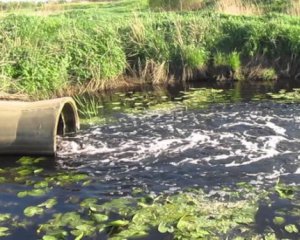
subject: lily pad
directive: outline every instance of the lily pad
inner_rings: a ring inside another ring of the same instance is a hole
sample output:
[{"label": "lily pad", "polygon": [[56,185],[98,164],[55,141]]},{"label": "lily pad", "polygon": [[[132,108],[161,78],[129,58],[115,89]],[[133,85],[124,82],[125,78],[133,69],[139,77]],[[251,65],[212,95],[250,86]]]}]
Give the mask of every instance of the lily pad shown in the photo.
[{"label": "lily pad", "polygon": [[24,209],[24,215],[28,217],[32,217],[36,215],[40,215],[44,213],[44,209],[40,207],[36,206],[31,206]]},{"label": "lily pad", "polygon": [[10,236],[8,235],[10,235],[9,228],[5,227],[1,227],[0,225],[0,237]]},{"label": "lily pad", "polygon": [[57,202],[56,198],[53,198],[49,199],[46,201],[38,205],[40,207],[45,207],[45,208],[49,209],[56,205],[57,203]]},{"label": "lily pad", "polygon": [[285,223],[285,219],[283,217],[277,216],[276,217],[275,216],[273,220],[274,224],[279,225],[281,225]]},{"label": "lily pad", "polygon": [[0,222],[4,222],[10,219],[11,217],[11,215],[9,214],[0,214]]},{"label": "lily pad", "polygon": [[290,233],[298,233],[299,231],[296,225],[292,224],[288,224],[290,225],[287,225],[284,227],[287,232]]},{"label": "lily pad", "polygon": [[110,226],[121,227],[127,226],[129,223],[129,221],[125,220],[116,220],[109,223]]},{"label": "lily pad", "polygon": [[92,215],[96,222],[100,223],[103,222],[107,221],[109,218],[107,215],[101,214],[94,214]]},{"label": "lily pad", "polygon": [[44,237],[43,235],[43,240],[57,240],[59,239],[53,236],[47,235],[45,235]]}]

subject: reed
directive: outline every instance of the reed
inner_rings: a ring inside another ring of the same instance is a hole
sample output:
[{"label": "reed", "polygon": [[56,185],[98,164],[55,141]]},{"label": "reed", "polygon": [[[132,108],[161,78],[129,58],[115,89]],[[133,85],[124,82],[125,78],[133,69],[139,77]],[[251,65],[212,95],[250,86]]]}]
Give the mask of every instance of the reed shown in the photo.
[{"label": "reed", "polygon": [[291,3],[291,4],[287,11],[289,15],[296,16],[300,16],[300,0],[292,0]]},{"label": "reed", "polygon": [[219,12],[227,14],[236,15],[262,15],[263,11],[255,1],[251,1],[233,0],[217,0],[215,6],[216,11]]}]

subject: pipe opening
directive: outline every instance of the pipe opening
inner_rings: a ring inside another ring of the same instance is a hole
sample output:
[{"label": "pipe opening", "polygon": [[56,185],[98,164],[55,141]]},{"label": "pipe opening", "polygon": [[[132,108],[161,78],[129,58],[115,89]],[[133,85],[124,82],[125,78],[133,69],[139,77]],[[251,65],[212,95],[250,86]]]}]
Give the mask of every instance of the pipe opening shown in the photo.
[{"label": "pipe opening", "polygon": [[76,132],[77,128],[76,111],[73,106],[73,105],[69,103],[65,103],[61,111],[58,122],[57,127],[57,135],[63,136],[64,135],[70,133]]}]

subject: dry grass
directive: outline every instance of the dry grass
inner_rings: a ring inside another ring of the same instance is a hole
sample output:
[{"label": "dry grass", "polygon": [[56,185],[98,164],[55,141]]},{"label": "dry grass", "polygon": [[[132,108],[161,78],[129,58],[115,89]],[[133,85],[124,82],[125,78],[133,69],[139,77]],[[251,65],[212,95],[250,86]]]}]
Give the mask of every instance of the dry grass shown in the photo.
[{"label": "dry grass", "polygon": [[204,5],[204,1],[202,0],[193,0],[195,1],[190,1],[190,2],[183,6],[180,7],[188,10],[195,10],[202,9]]},{"label": "dry grass", "polygon": [[14,100],[29,101],[30,99],[30,97],[26,94],[14,93],[16,94],[10,94],[5,92],[1,92],[0,90],[0,100]]},{"label": "dry grass", "polygon": [[262,11],[257,4],[253,3],[248,3],[244,2],[241,0],[217,0],[216,5],[216,11],[219,12],[227,14],[236,15],[260,15],[263,13]]},{"label": "dry grass", "polygon": [[159,63],[152,59],[148,59],[145,64],[141,64],[140,62],[132,68],[129,64],[127,67],[127,72],[129,77],[130,75],[130,79],[138,79],[139,84],[142,84],[151,83],[155,85],[160,84],[167,84],[172,82],[173,81],[173,77],[169,75],[169,67],[167,63],[165,62]]},{"label": "dry grass", "polygon": [[53,2],[43,4],[40,8],[37,9],[36,14],[37,15],[42,16],[46,16],[57,13],[60,13],[64,11],[64,4],[61,4]]},{"label": "dry grass", "polygon": [[293,0],[291,3],[291,5],[289,9],[288,10],[288,14],[291,15],[296,16],[300,16],[300,0]]},{"label": "dry grass", "polygon": [[132,34],[131,41],[134,42],[141,44],[143,44],[146,38],[145,34],[146,32],[146,30],[144,24],[140,18],[135,14],[134,15],[134,19],[132,20],[132,24],[130,26]]}]

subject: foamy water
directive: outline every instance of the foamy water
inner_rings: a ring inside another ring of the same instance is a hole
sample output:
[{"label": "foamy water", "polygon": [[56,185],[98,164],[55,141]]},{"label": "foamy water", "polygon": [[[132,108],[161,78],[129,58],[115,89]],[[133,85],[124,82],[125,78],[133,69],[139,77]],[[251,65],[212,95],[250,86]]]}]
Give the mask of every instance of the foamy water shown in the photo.
[{"label": "foamy water", "polygon": [[151,114],[135,116],[123,116],[114,124],[92,127],[71,138],[66,138],[61,141],[61,150],[58,155],[58,162],[61,168],[80,169],[101,177],[112,184],[131,184],[144,185],[152,189],[179,189],[183,187],[229,184],[241,181],[253,181],[258,184],[262,184],[282,178],[297,176],[300,172],[299,157],[300,147],[300,107],[296,104],[284,104],[265,102],[263,103],[243,103],[231,105],[216,105],[204,110],[176,110],[172,112],[163,114]]}]

